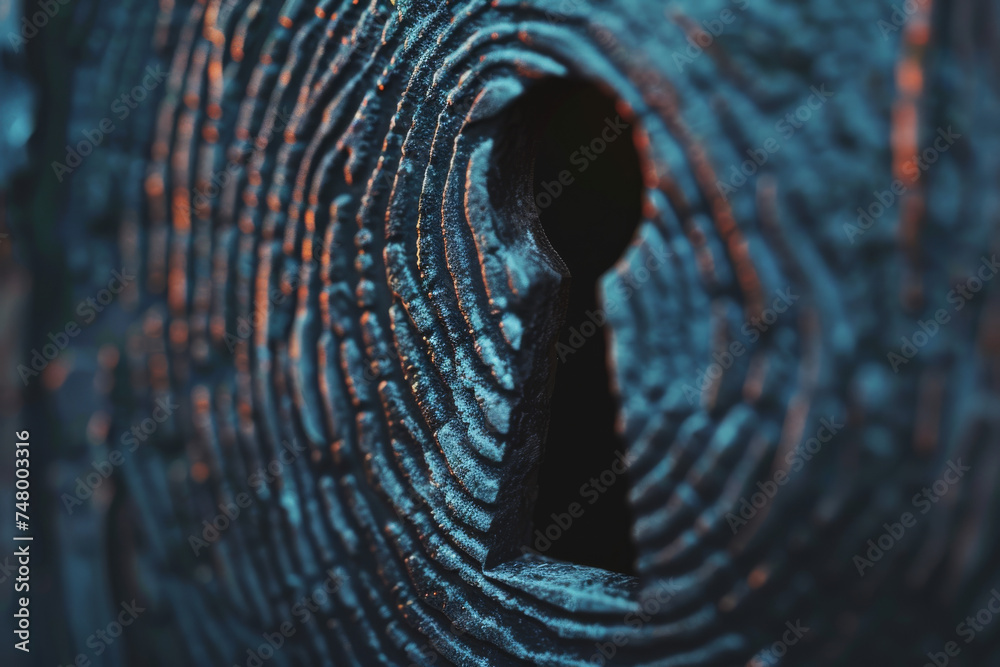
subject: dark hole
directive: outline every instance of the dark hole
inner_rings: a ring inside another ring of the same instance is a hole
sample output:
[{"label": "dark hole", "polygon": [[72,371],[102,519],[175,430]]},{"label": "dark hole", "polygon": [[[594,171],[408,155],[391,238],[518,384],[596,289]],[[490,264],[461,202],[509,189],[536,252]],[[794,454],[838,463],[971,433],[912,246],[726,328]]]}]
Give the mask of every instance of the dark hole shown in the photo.
[{"label": "dark hole", "polygon": [[628,481],[618,457],[627,451],[615,432],[617,401],[610,389],[605,335],[597,297],[597,280],[618,260],[634,235],[641,212],[641,173],[630,124],[625,127],[612,99],[590,84],[560,82],[536,91],[528,103],[538,128],[533,177],[533,191],[540,221],[551,244],[567,266],[571,279],[564,324],[560,334],[549,428],[539,477],[530,547],[550,557],[634,575],[635,549],[630,537],[631,519],[627,504]]}]

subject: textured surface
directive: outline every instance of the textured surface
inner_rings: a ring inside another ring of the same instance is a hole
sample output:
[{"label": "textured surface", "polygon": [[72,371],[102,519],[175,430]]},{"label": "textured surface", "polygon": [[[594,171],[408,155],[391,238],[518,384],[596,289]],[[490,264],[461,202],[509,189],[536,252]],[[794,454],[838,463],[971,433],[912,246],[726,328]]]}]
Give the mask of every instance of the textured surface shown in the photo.
[{"label": "textured surface", "polygon": [[[162,399],[178,406],[98,493],[71,514],[52,500],[62,604],[76,612],[65,629],[76,650],[118,600],[139,596],[152,612],[115,649],[127,664],[238,665],[286,620],[296,631],[270,664],[585,664],[710,665],[741,665],[782,638],[788,622],[809,627],[781,664],[903,665],[939,650],[998,584],[997,296],[992,282],[970,299],[951,298],[997,250],[998,105],[995,3],[922,4],[896,30],[888,3],[827,3],[463,2],[107,2],[71,4],[28,48],[71,51],[72,63],[32,68],[42,101],[68,94],[68,108],[41,116],[40,152],[62,161],[64,145],[119,111],[114,100],[159,67],[167,74],[64,183],[42,159],[18,200],[37,222],[22,234],[34,265],[71,305],[93,293],[123,264],[138,277],[60,363],[65,375],[46,381],[55,498]],[[634,125],[643,185],[640,231],[603,288],[630,277],[641,285],[609,313],[608,343],[622,434],[631,455],[629,498],[637,557],[634,577],[523,553],[546,421],[566,270],[539,228],[531,203],[530,146],[519,146],[511,108],[522,95],[559,79],[586,79],[617,100],[617,111]],[[903,540],[859,576],[855,558],[906,510],[918,518]],[[972,469],[924,515],[910,499],[958,460]],[[912,360],[895,364],[889,356],[940,308],[951,317]],[[987,626],[955,664],[986,665],[999,661],[996,627]],[[898,177],[906,192],[859,235],[857,215]],[[960,136],[915,177],[904,164],[949,127]],[[215,541],[204,525],[245,492],[248,504]],[[740,508],[780,472],[789,478],[751,518]],[[302,601],[332,576],[337,589],[302,622]],[[764,151],[768,161],[744,181],[734,177],[741,163]],[[833,430],[804,464],[795,448]],[[38,340],[66,317],[38,314]],[[651,256],[669,259],[642,279]],[[65,416],[92,413],[85,428]]]}]

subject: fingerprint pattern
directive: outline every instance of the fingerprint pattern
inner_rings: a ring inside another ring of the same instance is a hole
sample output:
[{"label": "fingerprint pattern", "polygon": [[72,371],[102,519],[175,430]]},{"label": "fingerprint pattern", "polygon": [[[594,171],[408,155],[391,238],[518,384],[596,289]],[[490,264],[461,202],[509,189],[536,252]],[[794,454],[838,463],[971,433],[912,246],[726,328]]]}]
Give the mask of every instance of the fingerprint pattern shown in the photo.
[{"label": "fingerprint pattern", "polygon": [[[128,36],[168,68],[141,165],[142,203],[122,224],[122,252],[142,266],[136,322],[124,336],[122,369],[137,404],[167,395],[181,405],[171,423],[125,468],[133,556],[116,575],[123,590],[141,589],[184,635],[157,650],[202,664],[246,664],[246,652],[290,620],[297,631],[271,661],[299,665],[521,664],[738,665],[771,646],[798,619],[811,629],[780,664],[893,664],[919,621],[929,643],[946,640],[953,611],[982,597],[996,556],[996,430],[995,296],[973,302],[943,344],[894,375],[883,354],[925,314],[913,304],[941,303],[951,281],[974,270],[998,211],[991,202],[972,231],[941,239],[950,222],[944,206],[907,212],[904,242],[894,239],[895,216],[854,246],[842,234],[844,202],[864,197],[869,183],[889,179],[885,136],[902,136],[894,110],[909,104],[920,128],[947,117],[947,110],[924,108],[910,89],[902,103],[872,84],[913,53],[905,35],[872,47],[870,31],[883,7],[841,9],[748,9],[745,30],[723,35],[688,64],[676,58],[705,30],[693,15],[652,3],[343,1],[163,0]],[[630,500],[638,577],[631,577],[523,553],[542,443],[566,271],[531,207],[530,165],[519,171],[497,157],[517,133],[509,110],[528,91],[558,79],[587,80],[615,97],[622,117],[632,120],[645,183],[639,235],[604,282],[634,279],[642,285],[609,319],[610,348],[622,433],[632,455]],[[973,471],[877,568],[859,578],[852,560],[951,459],[974,462]],[[779,120],[825,80],[836,92],[818,118],[782,144],[771,166],[729,197],[716,185]],[[780,470],[791,482],[737,531],[729,517]],[[788,457],[817,433],[823,421],[841,425],[800,472]],[[744,328],[790,290],[796,299],[751,342]],[[252,500],[213,540],[207,525],[242,494]],[[332,577],[338,583],[302,624],[301,602]],[[941,255],[913,272],[915,251],[938,242]],[[875,604],[883,595],[909,601],[911,613]],[[778,44],[805,64],[783,71]],[[958,150],[944,159],[956,173],[969,168]],[[997,656],[995,632],[973,649]],[[930,180],[921,196],[955,197]],[[653,273],[644,268],[652,256],[669,258]],[[832,73],[830,53],[852,76]],[[931,59],[915,61],[934,82]],[[722,364],[734,341],[746,348]]]}]

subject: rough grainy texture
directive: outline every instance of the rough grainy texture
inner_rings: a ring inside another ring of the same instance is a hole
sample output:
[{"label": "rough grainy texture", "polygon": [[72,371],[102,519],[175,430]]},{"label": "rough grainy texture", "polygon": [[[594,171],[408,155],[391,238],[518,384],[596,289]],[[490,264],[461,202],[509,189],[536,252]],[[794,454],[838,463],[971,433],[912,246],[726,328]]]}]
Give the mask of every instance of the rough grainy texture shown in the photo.
[{"label": "rough grainy texture", "polygon": [[[905,665],[941,648],[998,584],[998,303],[993,283],[958,307],[950,298],[998,248],[1000,146],[996,4],[981,0],[921,5],[896,23],[889,3],[660,2],[418,2],[91,0],[69,5],[27,49],[69,54],[67,62],[30,67],[41,105],[39,135],[53,161],[104,117],[115,117],[116,130],[59,185],[46,158],[23,180],[22,213],[33,216],[33,267],[58,267],[62,303],[75,304],[106,284],[112,268],[129,267],[137,280],[78,341],[63,376],[48,382],[54,492],[66,492],[99,450],[124,449],[118,436],[151,414],[158,399],[179,405],[88,503],[69,514],[53,500],[62,604],[76,612],[66,628],[77,650],[118,600],[140,596],[151,611],[115,649],[130,664],[238,665],[286,620],[297,629],[269,665],[579,665],[611,654],[610,665],[739,665],[781,640],[788,621],[810,628],[779,662],[796,665]],[[670,257],[610,318],[610,349],[622,431],[632,456],[629,498],[638,557],[636,578],[522,553],[544,430],[565,270],[536,223],[529,178],[497,159],[516,99],[557,79],[585,79],[616,98],[621,115],[633,121],[645,187],[639,234],[603,287],[636,271],[651,254]],[[859,576],[855,558],[908,510],[918,519],[900,542]],[[951,317],[912,360],[894,364],[886,357],[941,308]],[[924,515],[911,499],[958,460],[972,469]],[[997,664],[997,626],[985,626],[955,664]],[[949,128],[960,136],[916,179],[904,163]],[[114,100],[147,77],[147,66],[169,74],[120,120]],[[864,230],[857,218],[896,177],[907,190]],[[751,341],[744,327],[790,289],[796,298]],[[205,525],[244,492],[252,500],[216,539]],[[750,515],[744,503],[780,472],[789,476],[774,499]],[[301,601],[333,577],[336,591],[303,624]],[[792,451],[832,425],[835,434],[803,462]],[[768,161],[742,183],[739,165],[766,148]],[[35,339],[66,319],[50,313],[36,315]],[[714,364],[735,341],[745,346],[725,368]],[[95,413],[84,428],[59,418],[71,412]],[[808,121],[780,123],[812,100]],[[727,8],[732,18],[717,37],[706,37]]]}]

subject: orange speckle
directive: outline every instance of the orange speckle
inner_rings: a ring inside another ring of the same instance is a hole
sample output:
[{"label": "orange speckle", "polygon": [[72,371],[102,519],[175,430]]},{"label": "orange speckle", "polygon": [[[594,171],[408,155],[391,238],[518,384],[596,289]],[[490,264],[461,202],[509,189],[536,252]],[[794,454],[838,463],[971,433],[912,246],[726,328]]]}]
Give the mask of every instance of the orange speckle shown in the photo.
[{"label": "orange speckle", "polygon": [[174,217],[174,227],[179,232],[185,232],[189,230],[190,226],[190,203],[187,190],[179,188],[174,190],[172,201],[172,210]]},{"label": "orange speckle", "polygon": [[87,425],[87,435],[90,442],[96,445],[105,442],[110,425],[110,418],[108,414],[102,411],[99,411],[92,414]]},{"label": "orange speckle", "polygon": [[217,340],[222,340],[225,334],[225,321],[223,317],[217,316],[213,316],[210,321],[210,331],[213,338]]},{"label": "orange speckle", "polygon": [[245,54],[244,49],[244,40],[241,34],[234,37],[231,49],[231,54],[234,61],[241,62]]},{"label": "orange speckle", "polygon": [[101,347],[98,353],[98,361],[101,366],[106,369],[112,369],[117,365],[119,358],[119,350],[113,345],[108,344]]},{"label": "orange speckle", "polygon": [[905,93],[911,95],[915,95],[919,94],[923,86],[923,73],[918,64],[913,60],[908,59],[901,62],[897,70],[897,84],[900,90]]},{"label": "orange speckle", "polygon": [[170,340],[173,345],[180,346],[186,343],[188,335],[188,327],[186,321],[182,320],[175,320],[171,322],[169,330],[170,332]]},{"label": "orange speckle", "polygon": [[289,17],[284,16],[280,17],[279,22],[284,28],[289,29],[291,28],[293,24],[292,20]]},{"label": "orange speckle", "polygon": [[766,570],[760,567],[757,567],[748,575],[748,585],[753,589],[759,588],[768,580],[768,574]]},{"label": "orange speckle", "polygon": [[718,604],[719,610],[723,612],[730,612],[736,607],[737,599],[733,594],[728,594],[721,599]]},{"label": "orange speckle", "polygon": [[893,167],[894,175],[905,184],[910,185],[915,179],[911,169],[909,174],[904,173],[903,167],[908,161],[912,160],[916,153],[917,117],[916,109],[914,103],[900,102],[895,105],[892,114],[892,120],[891,141],[894,154],[894,162]]},{"label": "orange speckle", "polygon": [[60,359],[49,364],[42,372],[42,382],[46,389],[53,391],[59,388],[63,383],[68,375],[73,364]]},{"label": "orange speckle", "polygon": [[159,174],[152,174],[145,180],[145,191],[147,196],[151,198],[162,196],[164,191],[164,184],[162,176]]},{"label": "orange speckle", "polygon": [[160,140],[153,143],[152,151],[154,158],[158,160],[165,160],[170,151],[167,142]]},{"label": "orange speckle", "polygon": [[167,371],[168,366],[165,354],[156,354],[150,358],[148,363],[151,374],[155,376],[165,376]]},{"label": "orange speckle", "polygon": [[198,385],[192,392],[192,400],[194,409],[197,413],[202,414],[208,413],[210,409],[210,393],[206,387],[202,385]]},{"label": "orange speckle", "polygon": [[197,462],[191,466],[191,479],[198,483],[203,483],[209,478],[209,468],[204,462]]},{"label": "orange speckle", "polygon": [[204,35],[207,40],[219,47],[223,47],[225,44],[225,36],[221,31],[213,27],[205,30]]},{"label": "orange speckle", "polygon": [[207,108],[207,115],[214,120],[219,120],[222,116],[222,109],[220,105],[216,103],[210,103]]},{"label": "orange speckle", "polygon": [[930,34],[930,30],[928,22],[924,21],[916,21],[910,23],[906,29],[906,36],[907,40],[911,45],[921,47],[928,43]]},{"label": "orange speckle", "polygon": [[151,313],[145,320],[143,324],[143,331],[146,336],[150,338],[159,338],[161,334],[163,322],[162,317],[155,313]]}]

